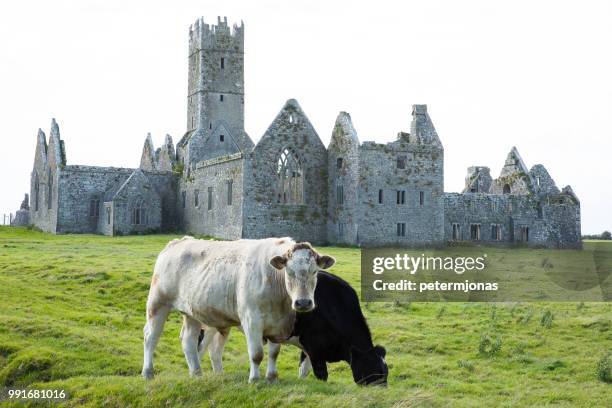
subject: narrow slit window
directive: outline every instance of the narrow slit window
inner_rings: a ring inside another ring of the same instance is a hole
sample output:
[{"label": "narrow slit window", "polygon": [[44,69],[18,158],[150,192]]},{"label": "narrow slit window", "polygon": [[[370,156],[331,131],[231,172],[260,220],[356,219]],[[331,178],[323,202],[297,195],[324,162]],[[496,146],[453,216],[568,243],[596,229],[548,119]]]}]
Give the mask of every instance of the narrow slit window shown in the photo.
[{"label": "narrow slit window", "polygon": [[342,205],[344,200],[343,186],[342,185],[338,185],[337,188],[337,203],[338,205]]},{"label": "narrow slit window", "polygon": [[53,185],[53,176],[51,171],[49,168],[48,177],[48,192],[47,201],[48,209],[52,209]]},{"label": "narrow slit window", "polygon": [[233,180],[228,180],[227,183],[227,205],[230,206],[232,205],[233,187]]},{"label": "narrow slit window", "polygon": [[471,238],[472,240],[476,241],[480,240],[480,224],[472,224],[470,228],[470,232]]},{"label": "narrow slit window", "polygon": [[199,207],[199,190],[196,189],[194,192],[194,205],[196,208]]},{"label": "narrow slit window", "polygon": [[92,217],[98,217],[99,215],[99,206],[100,202],[99,199],[92,199],[91,201],[90,199],[89,216]]},{"label": "narrow slit window", "polygon": [[36,174],[35,177],[34,196],[35,194],[35,211],[37,211],[39,210],[40,192],[40,184],[38,174]]},{"label": "narrow slit window", "polygon": [[222,56],[221,61],[221,69],[224,69],[225,67],[225,60]]},{"label": "narrow slit window", "polygon": [[424,205],[425,197],[425,195],[423,191],[422,190],[419,194],[419,202],[421,206]]},{"label": "narrow slit window", "polygon": [[221,94],[219,99],[222,103],[224,100],[224,96],[225,95]]},{"label": "narrow slit window", "polygon": [[460,240],[460,235],[461,237],[460,230],[460,225],[457,223],[453,223],[452,226],[452,238],[455,242],[456,241]]},{"label": "narrow slit window", "polygon": [[208,193],[208,210],[212,210],[213,208],[213,188],[209,186],[207,191]]},{"label": "narrow slit window", "polygon": [[384,189],[379,189],[378,194],[378,202],[379,204],[383,204],[384,195],[383,190]]}]

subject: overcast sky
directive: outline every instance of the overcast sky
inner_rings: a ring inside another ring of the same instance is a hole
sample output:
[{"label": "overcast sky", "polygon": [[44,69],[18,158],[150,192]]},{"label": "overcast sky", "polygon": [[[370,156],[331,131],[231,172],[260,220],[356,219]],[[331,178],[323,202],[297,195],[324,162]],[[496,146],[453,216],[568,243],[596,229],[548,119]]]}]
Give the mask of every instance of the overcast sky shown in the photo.
[{"label": "overcast sky", "polygon": [[0,112],[1,118],[0,213],[15,212],[28,189],[38,127],[48,134],[51,117],[57,118],[66,147],[68,164],[137,167],[147,131],[158,147],[169,132],[176,143],[185,131],[186,114],[188,26],[200,16],[213,23],[220,14],[231,22],[245,22],[246,130],[256,143],[288,98],[297,99],[327,146],[337,112],[349,111],[361,140],[392,141],[400,130],[409,131],[412,104],[426,104],[445,148],[445,191],[461,191],[468,165],[486,165],[496,178],[512,145],[517,147],[528,167],[543,163],[560,188],[570,183],[581,200],[583,234],[612,229],[612,2],[604,0],[558,1],[367,1],[252,1],[236,2],[226,1],[21,1],[5,2],[0,7]]}]

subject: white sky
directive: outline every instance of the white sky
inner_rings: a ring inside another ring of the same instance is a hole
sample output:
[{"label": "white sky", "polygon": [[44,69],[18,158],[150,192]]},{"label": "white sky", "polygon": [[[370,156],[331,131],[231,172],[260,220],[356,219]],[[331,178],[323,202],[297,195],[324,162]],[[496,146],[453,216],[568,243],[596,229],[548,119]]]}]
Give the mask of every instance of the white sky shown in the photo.
[{"label": "white sky", "polygon": [[582,202],[583,234],[612,230],[612,2],[604,0],[558,1],[367,1],[184,1],[168,2],[136,1],[74,1],[13,1],[0,4],[0,184],[0,214],[16,211],[28,187],[38,127],[48,134],[51,116],[58,120],[69,163],[137,167],[147,131],[152,133],[156,148],[168,132],[176,143],[185,131],[187,76],[187,27],[200,16],[213,23],[220,14],[232,22],[245,21],[246,130],[256,143],[287,99],[296,97],[324,142],[327,146],[335,118],[340,109],[350,112],[360,140],[393,141],[399,130],[409,131],[411,104],[426,103],[445,148],[445,191],[460,191],[468,165],[488,165],[496,178],[511,147],[516,145],[528,167],[538,163],[544,164],[560,188],[570,183]]}]

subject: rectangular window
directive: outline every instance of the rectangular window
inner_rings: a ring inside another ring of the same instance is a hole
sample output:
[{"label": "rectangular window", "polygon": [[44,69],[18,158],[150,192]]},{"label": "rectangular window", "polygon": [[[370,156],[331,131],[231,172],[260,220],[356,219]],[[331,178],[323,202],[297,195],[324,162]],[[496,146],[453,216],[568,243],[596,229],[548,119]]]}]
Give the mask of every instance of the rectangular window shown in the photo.
[{"label": "rectangular window", "polygon": [[224,96],[222,93],[220,96],[220,101],[223,102],[224,100]]},{"label": "rectangular window", "polygon": [[405,237],[405,223],[397,223],[397,236],[400,237]]},{"label": "rectangular window", "polygon": [[213,187],[208,187],[208,210],[212,210],[213,208]]},{"label": "rectangular window", "polygon": [[480,224],[471,224],[470,229],[470,235],[471,239],[476,241],[480,240]]},{"label": "rectangular window", "polygon": [[343,186],[339,185],[338,187],[337,185],[337,198],[336,198],[338,206],[343,204],[344,195],[343,194]]},{"label": "rectangular window", "polygon": [[381,189],[379,189],[378,196],[378,202],[379,204],[383,204],[383,190]]},{"label": "rectangular window", "polygon": [[223,56],[221,59],[221,69],[224,69],[225,68],[225,64],[224,61],[225,63]]},{"label": "rectangular window", "polygon": [[521,240],[524,242],[528,242],[529,240],[529,227],[521,227]]},{"label": "rectangular window", "polygon": [[220,142],[224,142],[224,135],[220,135],[219,138]]},{"label": "rectangular window", "polygon": [[183,191],[182,194],[182,208],[185,209],[186,207],[186,191]]},{"label": "rectangular window", "polygon": [[227,205],[230,206],[232,205],[233,187],[233,180],[228,180],[227,183]]},{"label": "rectangular window", "polygon": [[397,204],[405,204],[405,191],[401,190],[397,190],[396,194],[396,198]]},{"label": "rectangular window", "polygon": [[421,206],[425,204],[424,203],[425,195],[423,191],[422,190],[419,194],[419,202]]},{"label": "rectangular window", "polygon": [[492,223],[491,230],[491,240],[498,241],[502,240],[501,239],[501,225],[493,224]]},{"label": "rectangular window", "polygon": [[453,223],[452,226],[452,239],[455,241],[457,241],[461,239],[460,229],[460,225],[457,223]]},{"label": "rectangular window", "polygon": [[194,192],[194,206],[197,207],[199,206],[199,190],[196,189]]},{"label": "rectangular window", "polygon": [[110,225],[111,223],[111,209],[110,207],[106,207],[106,212],[107,224]]},{"label": "rectangular window", "polygon": [[92,199],[94,200],[90,200],[89,212],[89,216],[92,217],[99,217],[99,207],[100,201],[97,199]]},{"label": "rectangular window", "polygon": [[406,156],[398,156],[397,159],[397,169],[405,169],[406,167]]}]

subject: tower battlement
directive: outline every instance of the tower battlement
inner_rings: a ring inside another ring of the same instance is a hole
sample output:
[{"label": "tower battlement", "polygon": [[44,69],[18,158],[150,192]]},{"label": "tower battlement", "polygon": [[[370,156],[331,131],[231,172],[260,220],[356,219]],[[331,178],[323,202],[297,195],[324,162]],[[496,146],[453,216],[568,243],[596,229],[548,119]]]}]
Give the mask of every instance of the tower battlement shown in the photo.
[{"label": "tower battlement", "polygon": [[244,52],[244,24],[241,20],[240,25],[235,23],[230,27],[228,24],[227,17],[217,17],[217,25],[205,23],[203,17],[199,17],[190,27],[189,34],[189,53],[190,55],[198,50],[205,49],[214,49],[219,48],[236,50],[234,51]]}]

